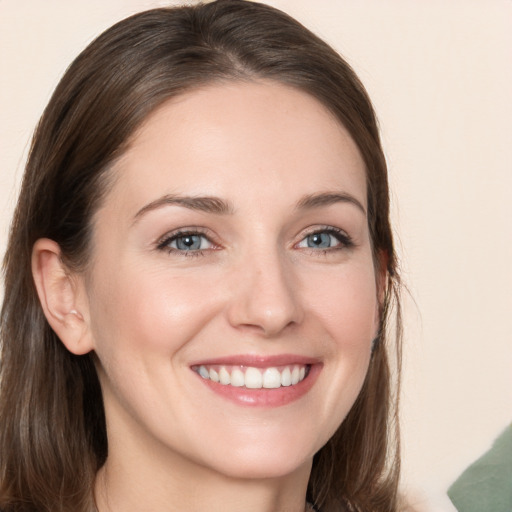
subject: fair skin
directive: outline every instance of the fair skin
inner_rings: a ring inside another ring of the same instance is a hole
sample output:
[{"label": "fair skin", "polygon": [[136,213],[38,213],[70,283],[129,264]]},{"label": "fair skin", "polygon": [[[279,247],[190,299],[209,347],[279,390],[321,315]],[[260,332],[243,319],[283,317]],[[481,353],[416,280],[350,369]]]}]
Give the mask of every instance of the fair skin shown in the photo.
[{"label": "fair skin", "polygon": [[[104,397],[110,454],[97,479],[95,494],[99,512],[189,511],[303,512],[312,457],[335,432],[355,400],[366,375],[379,316],[377,281],[368,227],[364,162],[346,130],[312,97],[283,85],[261,81],[212,85],[168,101],[148,118],[112,170],[115,180],[95,218],[91,264],[84,273],[74,274],[62,267],[57,244],[44,238],[35,244],[33,260],[34,277],[47,318],[67,348],[78,355],[94,350]],[[218,382],[220,372],[235,383],[242,376],[241,386]]]}]

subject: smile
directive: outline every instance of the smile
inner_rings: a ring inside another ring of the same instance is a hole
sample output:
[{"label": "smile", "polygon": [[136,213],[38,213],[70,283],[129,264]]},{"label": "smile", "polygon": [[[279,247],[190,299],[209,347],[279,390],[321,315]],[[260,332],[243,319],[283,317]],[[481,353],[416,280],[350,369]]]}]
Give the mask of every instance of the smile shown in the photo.
[{"label": "smile", "polygon": [[308,374],[311,366],[307,364],[296,364],[294,365],[274,366],[265,368],[237,365],[204,365],[194,366],[192,369],[198,373],[202,378],[225,386],[240,387],[244,387],[248,389],[273,389],[294,386],[304,380]]}]

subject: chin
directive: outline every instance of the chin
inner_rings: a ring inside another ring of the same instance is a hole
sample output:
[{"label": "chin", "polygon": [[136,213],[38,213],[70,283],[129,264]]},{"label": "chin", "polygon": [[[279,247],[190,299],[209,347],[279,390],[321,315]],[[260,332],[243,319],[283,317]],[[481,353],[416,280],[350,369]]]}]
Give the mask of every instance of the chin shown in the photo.
[{"label": "chin", "polygon": [[[312,462],[313,456],[320,447],[313,446],[311,442],[305,439],[298,440],[289,435],[283,434],[278,439],[272,440],[262,438],[252,441],[248,439],[241,443],[232,442],[225,448],[220,448],[210,451],[208,455],[210,462],[210,467],[216,468],[217,472],[232,478],[253,479],[264,479],[281,478],[306,468],[309,472]],[[307,449],[308,444],[311,448]]]},{"label": "chin", "polygon": [[235,460],[231,463],[218,468],[218,472],[223,474],[228,477],[238,479],[264,480],[269,479],[277,479],[284,478],[299,471],[306,469],[309,471],[312,463],[312,457],[300,460],[287,461],[283,460],[278,460],[274,457],[266,458],[263,453],[258,460]]}]

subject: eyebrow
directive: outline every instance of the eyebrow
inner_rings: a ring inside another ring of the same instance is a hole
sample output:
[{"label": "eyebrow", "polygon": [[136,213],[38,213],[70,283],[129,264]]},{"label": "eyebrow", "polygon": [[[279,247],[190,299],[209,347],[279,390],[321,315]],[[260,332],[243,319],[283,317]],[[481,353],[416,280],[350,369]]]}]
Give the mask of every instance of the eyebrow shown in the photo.
[{"label": "eyebrow", "polygon": [[207,196],[201,197],[171,195],[165,195],[161,197],[141,208],[134,216],[134,223],[142,216],[150,211],[169,205],[175,205],[202,212],[222,215],[231,214],[233,213],[234,209],[231,203],[217,197],[211,197]]},{"label": "eyebrow", "polygon": [[304,196],[297,204],[297,209],[300,210],[310,209],[333,205],[340,202],[352,204],[358,208],[365,216],[367,215],[366,210],[360,201],[350,194],[343,192],[324,192],[322,193],[317,193]]},{"label": "eyebrow", "polygon": [[[184,207],[193,210],[221,215],[234,214],[234,208],[231,203],[218,197],[204,196],[182,196],[167,194],[144,206],[134,215],[134,224],[144,215],[149,212],[160,208],[164,206],[173,205]],[[296,205],[296,210],[304,210],[333,205],[339,202],[353,204],[366,216],[366,210],[359,200],[347,193],[341,192],[324,192],[307,195],[301,198]]]}]

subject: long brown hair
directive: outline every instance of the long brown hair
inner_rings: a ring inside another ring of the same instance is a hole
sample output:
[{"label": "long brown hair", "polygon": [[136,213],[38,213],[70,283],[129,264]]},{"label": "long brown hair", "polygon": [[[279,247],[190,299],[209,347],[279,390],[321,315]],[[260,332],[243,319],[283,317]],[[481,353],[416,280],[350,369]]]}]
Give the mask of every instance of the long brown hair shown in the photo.
[{"label": "long brown hair", "polygon": [[[91,219],[109,188],[109,167],[123,152],[132,134],[153,109],[172,97],[208,83],[228,81],[273,80],[303,90],[324,104],[349,131],[364,158],[367,173],[368,221],[375,255],[384,254],[387,266],[387,285],[382,308],[382,326],[364,386],[353,408],[330,441],[315,455],[307,498],[323,510],[396,511],[399,472],[397,398],[392,389],[388,355],[388,318],[393,303],[399,323],[398,278],[390,223],[387,173],[374,112],[366,91],[348,64],[328,45],[287,15],[266,5],[238,0],[220,0],[205,5],[155,9],[125,19],[102,34],[76,58],[58,85],[35,131],[4,261],[5,297],[1,313],[0,450],[0,508],[5,511],[89,512],[93,504],[92,491],[95,475],[109,454],[101,391],[94,365],[94,354],[79,356],[69,353],[48,325],[41,308],[32,279],[30,262],[33,243],[43,236],[59,243],[65,263],[75,271],[87,267],[91,235]],[[399,357],[399,339],[394,346]]]}]

